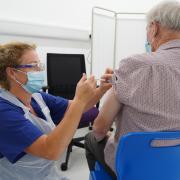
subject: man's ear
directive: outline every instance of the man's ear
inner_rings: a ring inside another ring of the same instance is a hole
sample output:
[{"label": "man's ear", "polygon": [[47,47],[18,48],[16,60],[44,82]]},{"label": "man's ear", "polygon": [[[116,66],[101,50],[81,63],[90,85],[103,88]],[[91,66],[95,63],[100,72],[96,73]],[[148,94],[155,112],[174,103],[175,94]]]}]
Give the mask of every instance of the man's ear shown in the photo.
[{"label": "man's ear", "polygon": [[158,35],[159,31],[159,23],[154,21],[153,23],[152,21],[152,33],[153,37],[156,37]]}]

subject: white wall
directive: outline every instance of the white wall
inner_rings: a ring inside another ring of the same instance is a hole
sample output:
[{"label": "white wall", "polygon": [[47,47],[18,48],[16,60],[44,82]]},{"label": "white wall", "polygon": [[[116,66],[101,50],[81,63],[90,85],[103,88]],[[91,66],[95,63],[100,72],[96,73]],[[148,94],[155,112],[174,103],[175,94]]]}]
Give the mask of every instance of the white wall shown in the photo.
[{"label": "white wall", "polygon": [[88,36],[91,31],[91,16],[93,6],[98,6],[114,10],[117,12],[145,12],[156,3],[160,1],[160,0],[91,0],[22,0],[0,0],[0,43],[15,40],[33,42],[38,45],[38,50],[40,57],[45,62],[47,52],[66,53],[81,53],[85,54],[86,58],[86,67],[88,75],[90,71],[90,64],[88,63],[90,60],[89,54],[90,50],[90,41],[88,40]]},{"label": "white wall", "polygon": [[145,12],[156,3],[161,0],[29,0],[0,0],[0,18],[7,19],[12,19],[25,22],[24,21],[41,23],[46,24],[52,24],[64,27],[70,27],[80,29],[90,30],[91,22],[91,11],[93,6],[98,6],[110,9],[117,11],[126,12]]}]

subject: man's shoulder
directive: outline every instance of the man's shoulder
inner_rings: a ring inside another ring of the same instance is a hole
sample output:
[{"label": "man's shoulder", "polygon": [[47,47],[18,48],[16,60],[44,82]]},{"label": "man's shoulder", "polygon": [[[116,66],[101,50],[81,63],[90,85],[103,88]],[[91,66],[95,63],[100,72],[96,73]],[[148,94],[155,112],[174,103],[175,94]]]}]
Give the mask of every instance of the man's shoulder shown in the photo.
[{"label": "man's shoulder", "polygon": [[144,66],[148,67],[146,66],[151,66],[159,64],[161,64],[161,61],[157,60],[159,59],[159,55],[155,52],[151,52],[153,53],[148,53],[136,54],[129,56],[125,58],[120,61],[120,65],[121,63],[125,64],[123,63],[128,64],[134,66]]},{"label": "man's shoulder", "polygon": [[132,66],[135,68],[136,66],[136,68],[138,67],[151,66],[153,64],[152,60],[153,58],[151,57],[153,56],[145,53],[143,54],[135,54],[122,59],[119,63],[120,68],[122,66],[126,67],[127,65],[127,67]]}]

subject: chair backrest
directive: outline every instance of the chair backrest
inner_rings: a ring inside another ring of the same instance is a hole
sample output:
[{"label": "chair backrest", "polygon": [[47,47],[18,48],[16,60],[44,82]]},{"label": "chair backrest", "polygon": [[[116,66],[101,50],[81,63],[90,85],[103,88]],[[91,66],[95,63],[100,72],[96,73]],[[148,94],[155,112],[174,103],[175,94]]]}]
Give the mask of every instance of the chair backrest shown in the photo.
[{"label": "chair backrest", "polygon": [[[180,132],[150,132],[130,133],[122,137],[118,145],[116,157],[116,169],[118,180],[180,180],[180,145],[173,143],[179,139],[180,139]],[[159,141],[162,147],[153,145],[158,144]],[[169,145],[162,146],[162,144],[168,144]]]},{"label": "chair backrest", "polygon": [[86,73],[85,63],[85,59],[83,54],[60,54],[48,53],[47,56],[47,74],[48,88],[49,86],[48,92],[51,94],[69,99],[73,99],[75,92],[77,82],[81,79],[82,75],[82,73]]}]

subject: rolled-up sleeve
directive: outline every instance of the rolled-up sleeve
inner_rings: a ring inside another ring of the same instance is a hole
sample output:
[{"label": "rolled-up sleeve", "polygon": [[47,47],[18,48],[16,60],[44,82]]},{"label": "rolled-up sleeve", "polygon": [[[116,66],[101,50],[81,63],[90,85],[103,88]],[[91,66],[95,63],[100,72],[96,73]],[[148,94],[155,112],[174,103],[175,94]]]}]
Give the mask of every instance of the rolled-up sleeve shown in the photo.
[{"label": "rolled-up sleeve", "polygon": [[150,80],[152,71],[151,66],[141,61],[135,59],[129,58],[121,60],[119,66],[119,67],[117,70],[116,69],[113,78],[113,86],[114,92],[116,96],[121,103],[126,104],[136,96],[142,93],[144,94],[145,93],[145,89],[149,86],[149,80]]}]

